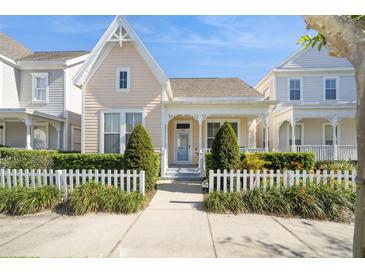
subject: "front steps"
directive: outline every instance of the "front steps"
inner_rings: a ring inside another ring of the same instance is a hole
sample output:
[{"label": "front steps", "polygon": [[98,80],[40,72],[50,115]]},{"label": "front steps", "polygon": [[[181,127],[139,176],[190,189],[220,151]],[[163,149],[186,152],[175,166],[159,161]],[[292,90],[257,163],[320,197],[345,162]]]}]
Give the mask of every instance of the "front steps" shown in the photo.
[{"label": "front steps", "polygon": [[165,176],[161,179],[169,179],[185,181],[202,181],[202,177],[200,177],[200,173],[198,168],[194,166],[175,166],[167,168]]}]

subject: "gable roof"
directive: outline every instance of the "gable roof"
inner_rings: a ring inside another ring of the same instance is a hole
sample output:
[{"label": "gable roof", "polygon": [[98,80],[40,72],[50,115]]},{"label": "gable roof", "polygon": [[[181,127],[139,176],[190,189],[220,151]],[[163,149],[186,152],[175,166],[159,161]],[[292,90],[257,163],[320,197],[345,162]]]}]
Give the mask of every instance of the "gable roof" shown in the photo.
[{"label": "gable roof", "polygon": [[0,54],[4,56],[13,60],[17,60],[25,56],[32,54],[32,51],[16,41],[2,32],[0,32]]},{"label": "gable roof", "polygon": [[239,78],[170,78],[170,83],[171,87],[174,97],[238,97],[242,96],[253,97],[263,97],[262,94],[257,91],[252,87],[243,81]]},{"label": "gable roof", "polygon": [[41,61],[65,61],[85,55],[89,53],[90,52],[84,51],[51,51],[47,52],[36,52],[32,54],[23,57],[18,60],[21,61],[36,61],[34,62]]},{"label": "gable roof", "polygon": [[86,60],[81,67],[73,79],[75,85],[82,87],[87,83],[95,68],[98,58],[103,54],[104,50],[108,43],[120,42],[119,43],[121,47],[124,41],[132,41],[146,63],[162,85],[166,85],[168,81],[168,78],[149,52],[133,29],[124,17],[119,15],[120,16],[116,16],[103,35],[97,43]]},{"label": "gable roof", "polygon": [[327,47],[323,47],[320,51],[316,48],[308,47],[310,48],[302,48],[297,51],[292,55],[287,58],[276,67],[276,69],[304,69],[309,68],[307,69],[318,68],[352,68],[352,64],[348,60],[344,58],[340,58],[329,55],[329,51]]}]

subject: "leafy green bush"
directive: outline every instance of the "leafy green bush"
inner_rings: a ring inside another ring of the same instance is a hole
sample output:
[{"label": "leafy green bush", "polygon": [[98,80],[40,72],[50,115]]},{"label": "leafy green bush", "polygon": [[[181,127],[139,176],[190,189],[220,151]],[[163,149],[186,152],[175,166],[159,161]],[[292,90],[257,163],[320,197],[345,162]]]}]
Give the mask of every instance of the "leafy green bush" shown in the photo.
[{"label": "leafy green bush", "polygon": [[102,154],[94,153],[90,154],[72,153],[58,153],[53,156],[53,169],[99,169],[97,170],[105,169],[105,170],[109,169],[113,170],[114,169],[120,170],[124,168],[123,158],[123,154]]},{"label": "leafy green bush", "polygon": [[134,129],[129,139],[124,155],[124,165],[126,169],[136,170],[138,171],[145,170],[146,186],[146,190],[150,190],[155,188],[157,170],[156,170],[154,149],[151,138],[145,128],[141,125],[137,125]]},{"label": "leafy green bush", "polygon": [[89,183],[82,185],[74,190],[70,195],[66,203],[66,208],[68,212],[77,215],[81,215],[92,212],[103,212],[124,213],[128,214],[137,212],[143,208],[145,204],[145,198],[139,193],[127,193],[122,191],[118,188],[111,187],[111,188],[101,186],[101,185],[94,182],[89,182]]},{"label": "leafy green bush", "polygon": [[227,193],[219,192],[214,192],[205,196],[204,201],[204,205],[208,211],[218,213],[226,213],[230,212],[235,213],[246,212],[264,214],[273,214],[281,216],[297,216],[305,218],[327,220],[342,222],[350,222],[354,208],[354,198],[353,200],[354,191],[350,196],[348,191],[339,189],[337,190],[325,185],[309,184],[305,186],[294,186],[288,189],[264,191],[262,188],[257,188],[251,191]]},{"label": "leafy green bush", "polygon": [[58,153],[57,151],[45,150],[29,150],[9,148],[0,148],[0,168],[21,169],[19,168],[26,169],[49,169],[53,167],[53,156]]},{"label": "leafy green bush", "polygon": [[[249,169],[248,167],[255,169],[292,170],[301,169],[310,170],[314,170],[314,155],[311,153],[306,153],[278,152],[274,152],[252,153],[244,152],[240,154],[241,168],[245,168]],[[206,176],[208,176],[209,170],[215,170],[213,163],[212,153],[205,153]],[[252,157],[248,163],[246,159],[248,155],[255,155],[248,157]],[[220,167],[216,169],[225,169]],[[265,161],[264,165],[262,161]]]},{"label": "leafy green bush", "polygon": [[33,214],[39,212],[44,209],[48,209],[52,208],[60,201],[61,197],[61,193],[57,188],[50,186],[44,186],[37,188],[33,189],[29,188],[21,187],[10,189],[6,189],[4,188],[0,189],[0,212],[5,213],[18,215],[29,214]]},{"label": "leafy green bush", "polygon": [[239,146],[233,129],[231,125],[226,121],[220,128],[217,133],[213,142],[211,151],[212,159],[211,163],[214,170],[221,169],[225,169],[229,170],[238,168],[240,163],[240,159]]},{"label": "leafy green bush", "polygon": [[278,170],[313,170],[315,162],[315,157],[313,153],[301,152],[298,153],[294,152],[265,152],[263,153],[257,153],[258,156],[265,161],[270,162],[264,166],[268,169]]},{"label": "leafy green bush", "polygon": [[315,164],[315,169],[324,170],[328,170],[326,171],[332,170],[336,171],[338,170],[342,171],[347,170],[352,170],[356,169],[357,165],[357,161],[317,161]]},{"label": "leafy green bush", "polygon": [[252,153],[245,153],[241,159],[241,169],[254,170],[263,170],[267,166],[271,163],[270,162],[263,160],[259,155]]}]

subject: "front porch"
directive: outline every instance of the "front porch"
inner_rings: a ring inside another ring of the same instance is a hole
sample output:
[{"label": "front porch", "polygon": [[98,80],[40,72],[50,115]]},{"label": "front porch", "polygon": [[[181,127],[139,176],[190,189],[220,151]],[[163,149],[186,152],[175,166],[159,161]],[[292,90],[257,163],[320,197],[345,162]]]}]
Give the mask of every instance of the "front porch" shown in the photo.
[{"label": "front porch", "polygon": [[0,145],[17,148],[34,149],[61,149],[64,142],[63,137],[63,131],[64,119],[36,111],[34,111],[27,109],[0,109]]},{"label": "front porch", "polygon": [[268,129],[269,108],[269,104],[262,104],[255,107],[246,107],[239,108],[236,106],[226,107],[228,106],[220,106],[216,108],[213,106],[206,107],[206,112],[190,111],[188,107],[179,109],[178,107],[170,108],[165,109],[163,125],[162,151],[161,171],[162,177],[165,177],[172,166],[190,165],[197,168],[200,177],[205,177],[205,153],[210,151],[215,135],[222,124],[226,121],[230,122],[235,132],[241,151],[250,151],[254,152],[261,151],[269,151],[268,141],[269,137],[267,129],[264,139],[266,137],[266,146],[261,148],[257,148],[256,143],[256,126],[259,120],[264,123],[264,127]]},{"label": "front porch", "polygon": [[336,110],[324,110],[320,111],[300,110],[291,111],[275,115],[276,135],[275,145],[273,149],[276,151],[311,152],[315,154],[316,160],[357,160],[356,124],[355,115],[352,111],[340,108]]}]

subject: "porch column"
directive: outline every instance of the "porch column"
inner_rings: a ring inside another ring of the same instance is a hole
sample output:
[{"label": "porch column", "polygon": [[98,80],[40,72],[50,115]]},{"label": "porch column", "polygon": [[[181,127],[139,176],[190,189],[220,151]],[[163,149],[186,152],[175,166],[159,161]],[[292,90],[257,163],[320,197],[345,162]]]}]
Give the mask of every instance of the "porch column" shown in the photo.
[{"label": "porch column", "polygon": [[268,152],[269,150],[269,115],[267,112],[264,117],[263,115],[262,122],[263,120],[263,125],[265,129],[265,136],[263,136],[265,141],[265,152]]},{"label": "porch column", "polygon": [[296,148],[295,139],[296,141],[295,130],[296,124],[294,120],[292,120],[290,124],[291,124],[291,141],[292,139],[291,150],[292,152],[296,152]]},{"label": "porch column", "polygon": [[61,133],[60,135],[61,128],[61,124],[56,122],[51,122],[50,124],[55,128],[56,132],[56,147],[59,151],[61,149],[61,145],[60,147],[61,141]]},{"label": "porch column", "polygon": [[248,148],[256,148],[256,119],[252,118],[248,119]]},{"label": "porch column", "polygon": [[334,160],[338,160],[338,156],[337,139],[337,135],[336,133],[338,120],[337,117],[334,117],[331,121],[332,126],[333,130],[333,154]]},{"label": "porch column", "polygon": [[199,125],[199,132],[198,151],[198,164],[201,178],[205,176],[205,152],[202,147],[202,125],[207,116],[203,115],[195,115],[194,117],[197,121]]},{"label": "porch column", "polygon": [[32,150],[31,137],[31,132],[32,120],[31,118],[27,118],[24,120],[23,121],[26,127],[26,145],[25,149],[30,150]]}]

